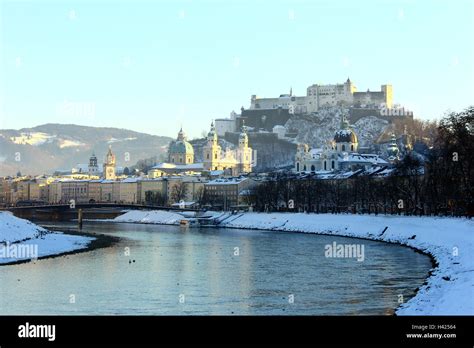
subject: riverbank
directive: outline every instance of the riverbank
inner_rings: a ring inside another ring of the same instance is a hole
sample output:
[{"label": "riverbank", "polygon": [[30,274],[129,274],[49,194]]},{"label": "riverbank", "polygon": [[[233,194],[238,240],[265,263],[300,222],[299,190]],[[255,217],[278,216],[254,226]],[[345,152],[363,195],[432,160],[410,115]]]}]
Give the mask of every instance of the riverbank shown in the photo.
[{"label": "riverbank", "polygon": [[6,212],[0,212],[0,266],[31,262],[35,260],[69,255],[109,246],[116,242],[116,238],[108,236],[104,236],[100,235],[92,237],[86,234],[72,231],[65,233],[62,231],[51,231],[26,220],[17,218],[11,214]]},{"label": "riverbank", "polygon": [[[400,244],[410,247],[432,256],[437,263],[437,267],[433,269],[425,284],[419,289],[416,296],[400,306],[396,311],[396,315],[474,315],[474,240],[473,235],[474,221],[468,219],[454,218],[416,217],[372,215],[281,213],[257,213],[225,214],[216,212],[212,213],[220,227],[310,233],[354,237]],[[131,211],[110,221],[155,224],[178,224],[183,217],[179,214],[160,211]]]}]

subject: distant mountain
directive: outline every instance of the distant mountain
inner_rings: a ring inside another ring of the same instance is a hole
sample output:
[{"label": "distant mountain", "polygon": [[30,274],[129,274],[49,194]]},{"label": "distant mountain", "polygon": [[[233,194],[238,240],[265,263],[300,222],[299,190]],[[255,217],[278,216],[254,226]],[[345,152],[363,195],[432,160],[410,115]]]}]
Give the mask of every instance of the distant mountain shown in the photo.
[{"label": "distant mountain", "polygon": [[162,159],[166,153],[171,138],[162,136],[156,136],[124,129],[95,127],[90,127],[68,124],[46,124],[35,127],[16,130],[0,130],[0,176],[14,175],[19,171],[24,175],[29,174],[33,175],[47,173],[52,173],[57,170],[69,170],[79,164],[88,163],[90,155],[94,152],[101,166],[110,144],[116,157],[118,166],[132,166],[140,159],[156,156]]}]

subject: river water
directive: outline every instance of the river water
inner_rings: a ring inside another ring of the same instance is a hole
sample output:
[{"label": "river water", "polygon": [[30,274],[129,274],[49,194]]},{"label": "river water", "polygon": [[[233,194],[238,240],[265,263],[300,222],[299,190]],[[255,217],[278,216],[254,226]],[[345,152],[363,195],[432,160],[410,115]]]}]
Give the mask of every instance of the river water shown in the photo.
[{"label": "river water", "polygon": [[[393,314],[400,300],[406,301],[415,295],[415,289],[424,282],[432,265],[429,257],[406,247],[368,240],[310,234],[232,229],[200,228],[186,229],[176,226],[99,223],[87,223],[83,226],[85,232],[117,236],[123,239],[112,247],[24,264],[0,267],[0,314],[99,314],[138,315],[374,315]],[[355,258],[330,258],[325,256],[325,246],[338,244],[358,244],[364,246],[364,261],[359,261]],[[67,222],[55,226],[72,227]]]}]

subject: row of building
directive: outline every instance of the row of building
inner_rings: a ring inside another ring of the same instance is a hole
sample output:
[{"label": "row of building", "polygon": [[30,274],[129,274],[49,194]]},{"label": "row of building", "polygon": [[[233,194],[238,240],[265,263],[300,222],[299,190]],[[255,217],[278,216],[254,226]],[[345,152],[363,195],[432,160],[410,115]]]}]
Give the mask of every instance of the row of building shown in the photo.
[{"label": "row of building", "polygon": [[0,204],[5,206],[18,205],[40,204],[101,203],[108,203],[157,205],[169,206],[183,204],[187,206],[208,206],[219,209],[232,209],[247,205],[253,189],[256,185],[256,180],[246,177],[219,178],[210,180],[199,176],[169,176],[155,179],[145,178],[128,178],[121,180],[109,180],[103,179],[81,180],[42,177],[0,178]]}]

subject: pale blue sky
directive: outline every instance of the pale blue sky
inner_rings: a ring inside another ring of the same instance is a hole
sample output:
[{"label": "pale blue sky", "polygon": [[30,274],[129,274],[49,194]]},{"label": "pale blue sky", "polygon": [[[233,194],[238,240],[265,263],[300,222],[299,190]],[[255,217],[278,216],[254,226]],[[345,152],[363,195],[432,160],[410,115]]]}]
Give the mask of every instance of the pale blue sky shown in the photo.
[{"label": "pale blue sky", "polygon": [[211,119],[225,117],[233,110],[238,111],[241,106],[248,107],[251,94],[269,97],[288,92],[291,85],[295,95],[303,95],[310,84],[344,82],[349,75],[359,90],[378,90],[383,83],[393,83],[395,101],[410,107],[421,118],[438,118],[447,110],[459,110],[474,103],[474,0],[438,1],[367,1],[256,1],[103,1],[18,1],[0,0],[0,128],[21,128],[51,122],[120,127],[156,134],[175,136],[181,123],[192,138],[208,128]]}]

